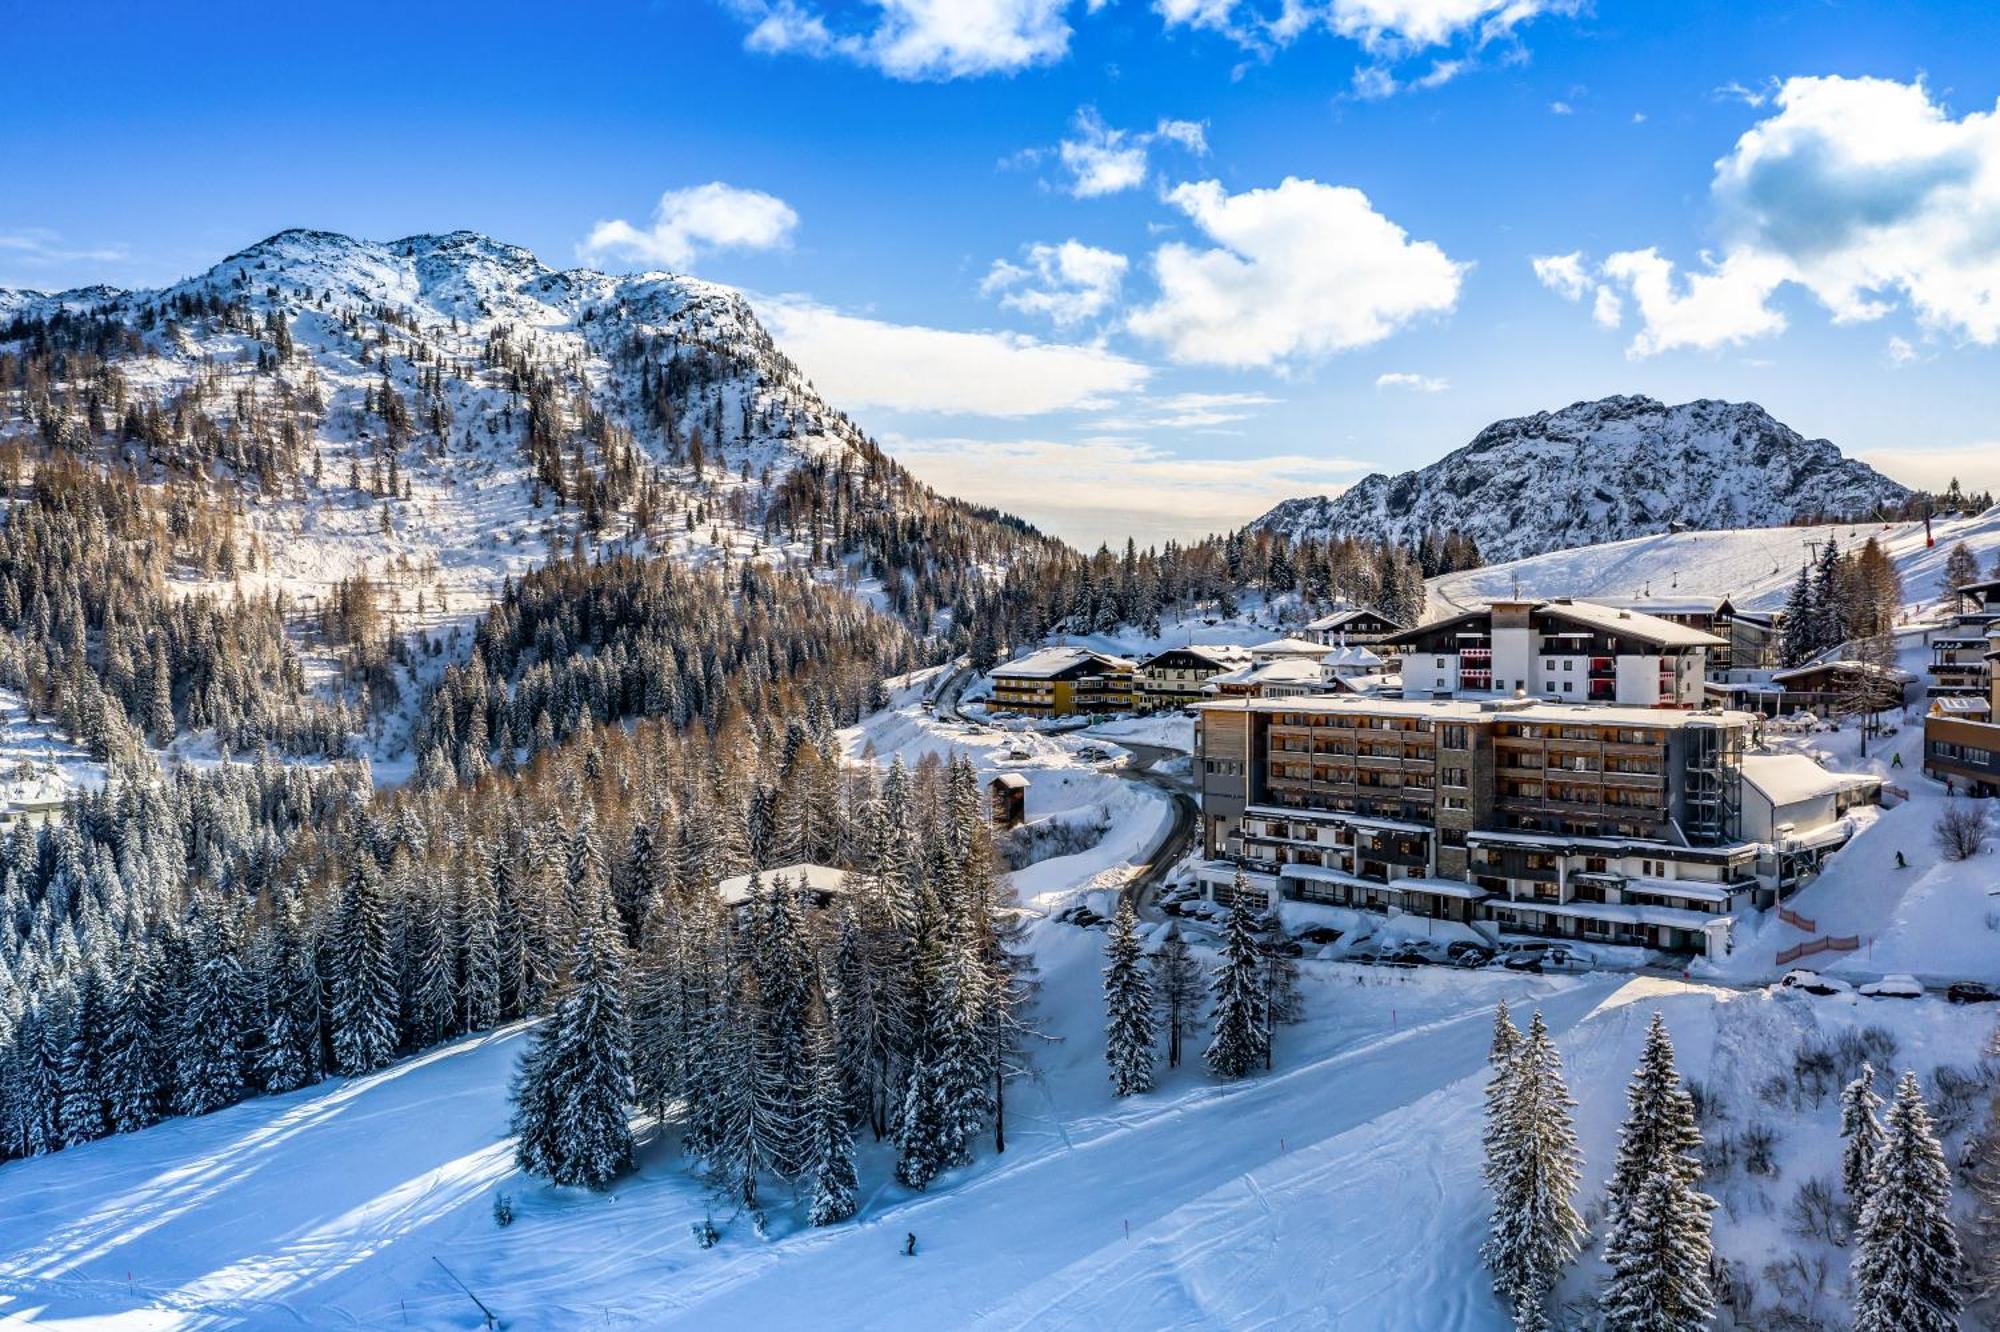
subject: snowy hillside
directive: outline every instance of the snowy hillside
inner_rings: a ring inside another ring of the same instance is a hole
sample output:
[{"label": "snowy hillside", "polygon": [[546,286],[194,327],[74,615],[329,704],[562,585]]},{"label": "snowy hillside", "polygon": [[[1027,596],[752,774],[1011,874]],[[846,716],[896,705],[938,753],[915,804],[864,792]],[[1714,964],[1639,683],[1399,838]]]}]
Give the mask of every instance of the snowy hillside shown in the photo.
[{"label": "snowy hillside", "polygon": [[1293,499],[1277,506],[1252,526],[1298,538],[1348,534],[1414,543],[1427,533],[1459,532],[1472,538],[1489,562],[1662,532],[1672,527],[1710,529],[1780,524],[1817,515],[1853,516],[1902,502],[1910,491],[1859,462],[1846,458],[1827,440],[1807,440],[1754,404],[1702,400],[1670,407],[1647,397],[1620,396],[1491,424],[1468,444],[1427,467],[1392,477],[1374,473],[1338,496]]},{"label": "snowy hillside", "polygon": [[1744,608],[1780,609],[1802,562],[1830,538],[1846,551],[1874,537],[1891,558],[1901,578],[1906,604],[1914,615],[1936,602],[1943,592],[1944,563],[1952,546],[1962,541],[1987,569],[2000,557],[2000,507],[1975,516],[1938,519],[1930,527],[1935,545],[1930,545],[1924,522],[1870,523],[1772,527],[1662,534],[1548,553],[1441,576],[1429,582],[1428,616],[1435,618],[1496,598],[1514,595],[1629,598],[1686,595],[1729,596]]},{"label": "snowy hillside", "polygon": [[[466,231],[379,243],[296,229],[273,236],[172,287],[153,291],[0,292],[0,342],[103,357],[94,374],[49,382],[50,414],[35,389],[0,396],[0,430],[38,428],[46,441],[85,453],[115,435],[118,454],[157,465],[152,480],[205,471],[243,486],[250,547],[226,582],[284,589],[309,611],[344,577],[377,579],[406,623],[481,610],[501,580],[585,541],[624,542],[700,560],[721,552],[812,557],[828,533],[798,525],[778,497],[810,465],[807,491],[827,492],[830,477],[871,478],[866,503],[892,513],[949,507],[975,526],[986,521],[937,498],[892,466],[852,422],[825,402],[771,340],[740,293],[679,275],[555,271],[526,250]],[[842,502],[821,492],[821,503],[791,502],[838,521]],[[97,365],[65,357],[54,373]],[[989,523],[1001,543],[1018,537]]]}]

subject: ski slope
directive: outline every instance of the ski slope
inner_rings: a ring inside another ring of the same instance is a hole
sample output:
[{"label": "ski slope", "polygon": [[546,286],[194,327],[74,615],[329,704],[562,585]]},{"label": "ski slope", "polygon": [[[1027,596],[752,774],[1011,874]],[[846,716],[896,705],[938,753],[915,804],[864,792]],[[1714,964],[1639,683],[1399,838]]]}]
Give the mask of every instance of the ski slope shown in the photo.
[{"label": "ski slope", "polygon": [[[1221,1087],[1192,1066],[1167,1075],[1158,1092],[1117,1103],[1108,1094],[1097,1030],[1101,934],[1044,922],[1034,936],[1048,989],[1040,1079],[1012,1093],[1009,1151],[943,1177],[926,1196],[893,1185],[887,1149],[864,1143],[862,1218],[824,1231],[799,1226],[796,1206],[776,1196],[768,1235],[720,1213],[721,1243],[704,1251],[688,1230],[707,1205],[670,1136],[647,1139],[637,1172],[605,1196],[545,1188],[512,1171],[503,1089],[526,1038],[519,1028],[463,1041],[370,1077],[258,1101],[0,1169],[0,1326],[142,1330],[236,1327],[476,1328],[481,1318],[454,1275],[513,1328],[993,1328],[1322,1327],[1354,1332],[1501,1332],[1507,1325],[1476,1258],[1487,1206],[1479,1179],[1480,1092],[1494,1000],[1541,1009],[1558,1037],[1577,1099],[1587,1204],[1600,1192],[1647,1017],[1665,1011],[1687,1075],[1703,1079],[1731,1109],[1717,1133],[1765,1122],[1776,1136],[1774,1173],[1712,1175],[1722,1252],[1756,1272],[1801,1246],[1781,1221],[1794,1188],[1838,1169],[1837,1107],[1832,1099],[1772,1103],[1760,1088],[1800,1044],[1871,1025],[1888,1034],[1898,1068],[1975,1064],[1991,1014],[1947,1005],[1727,991],[1655,978],[1537,978],[1439,970],[1411,973],[1307,963],[1307,1022],[1281,1031],[1278,1071]],[[1600,1270],[1587,1254],[1564,1287],[1567,1300],[1586,1299]],[[513,1195],[517,1216],[505,1229],[490,1217],[495,1191]]]},{"label": "ski slope", "polygon": [[1875,537],[1890,556],[1902,578],[1906,605],[1916,614],[1941,596],[1944,564],[1951,546],[1962,540],[1979,558],[1982,569],[1991,569],[2000,549],[2000,506],[1979,515],[1934,521],[1935,546],[1927,547],[1924,523],[1912,522],[1742,529],[1672,533],[1559,551],[1430,579],[1428,614],[1434,619],[1511,595],[1636,598],[1684,595],[1728,596],[1745,609],[1781,609],[1802,562],[1809,559],[1814,544],[1835,540],[1844,551]]}]

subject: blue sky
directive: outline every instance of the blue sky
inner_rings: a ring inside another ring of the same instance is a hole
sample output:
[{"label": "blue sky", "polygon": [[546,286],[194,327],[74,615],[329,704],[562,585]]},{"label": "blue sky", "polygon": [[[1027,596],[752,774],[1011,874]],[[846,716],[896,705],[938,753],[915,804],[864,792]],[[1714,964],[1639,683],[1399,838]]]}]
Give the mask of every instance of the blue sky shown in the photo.
[{"label": "blue sky", "polygon": [[9,5],[0,28],[10,83],[0,147],[0,286],[152,285],[194,272],[273,230],[305,224],[381,239],[468,226],[528,246],[552,264],[683,270],[745,289],[822,389],[938,485],[1015,510],[1076,541],[1192,535],[1248,519],[1272,500],[1434,460],[1492,420],[1614,392],[1746,398],[1913,483],[2000,482],[2000,122],[2000,12],[1980,4],[1578,4],[1525,0],[675,0],[654,5],[294,6]]}]

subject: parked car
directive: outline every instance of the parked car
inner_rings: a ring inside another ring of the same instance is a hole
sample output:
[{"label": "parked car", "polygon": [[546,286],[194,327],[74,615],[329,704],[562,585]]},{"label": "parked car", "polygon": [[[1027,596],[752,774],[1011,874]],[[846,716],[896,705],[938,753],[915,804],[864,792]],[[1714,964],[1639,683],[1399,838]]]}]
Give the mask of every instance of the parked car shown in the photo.
[{"label": "parked car", "polygon": [[1080,748],[1076,751],[1078,759],[1087,762],[1102,762],[1109,758],[1108,752],[1099,746],[1089,745]]},{"label": "parked car", "polygon": [[1948,1001],[1955,1004],[1987,1003],[2000,1001],[2000,990],[1981,982],[1964,981],[1951,984],[1946,991]]},{"label": "parked car", "polygon": [[1544,953],[1539,951],[1511,950],[1501,955],[1500,963],[1504,968],[1513,971],[1539,973],[1543,971]]},{"label": "parked car", "polygon": [[1906,999],[1923,997],[1925,987],[1911,975],[1898,973],[1885,976],[1882,980],[1860,986],[1859,993],[1870,998],[1884,997]]},{"label": "parked car", "polygon": [[1452,952],[1449,957],[1450,964],[1461,968],[1475,969],[1487,966],[1492,962],[1494,955],[1491,951],[1476,945],[1468,945]]},{"label": "parked car", "polygon": [[1017,747],[1009,750],[1005,756],[1008,761],[1027,761],[1031,756],[1028,751]]},{"label": "parked car", "polygon": [[1343,937],[1341,930],[1328,925],[1309,925],[1298,931],[1295,936],[1301,943],[1311,946],[1321,946],[1336,943]]},{"label": "parked car", "polygon": [[1823,976],[1808,969],[1795,969],[1786,973],[1777,984],[1776,988],[1797,991],[1820,996],[1826,996],[1852,992],[1852,987],[1846,982]]},{"label": "parked car", "polygon": [[1543,969],[1564,972],[1578,972],[1592,970],[1597,966],[1597,957],[1588,950],[1572,946],[1563,945],[1550,948],[1543,958]]}]

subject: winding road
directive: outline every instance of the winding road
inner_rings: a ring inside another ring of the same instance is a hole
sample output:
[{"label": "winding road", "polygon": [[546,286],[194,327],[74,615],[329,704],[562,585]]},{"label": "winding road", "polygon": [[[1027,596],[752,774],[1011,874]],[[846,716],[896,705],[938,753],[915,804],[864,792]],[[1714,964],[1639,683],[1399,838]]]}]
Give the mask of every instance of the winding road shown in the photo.
[{"label": "winding road", "polygon": [[[1172,821],[1122,891],[1133,899],[1135,909],[1144,914],[1152,898],[1192,845],[1199,822],[1199,809],[1191,782],[1158,771],[1159,764],[1185,756],[1178,750],[1136,742],[1106,739],[1105,743],[1131,753],[1131,761],[1104,770],[1125,779],[1151,788],[1167,797],[1172,809]],[[967,718],[960,709],[961,696],[975,674],[968,665],[957,665],[932,697],[940,714],[963,725],[991,726],[1003,730],[1009,729],[991,721]]]}]

